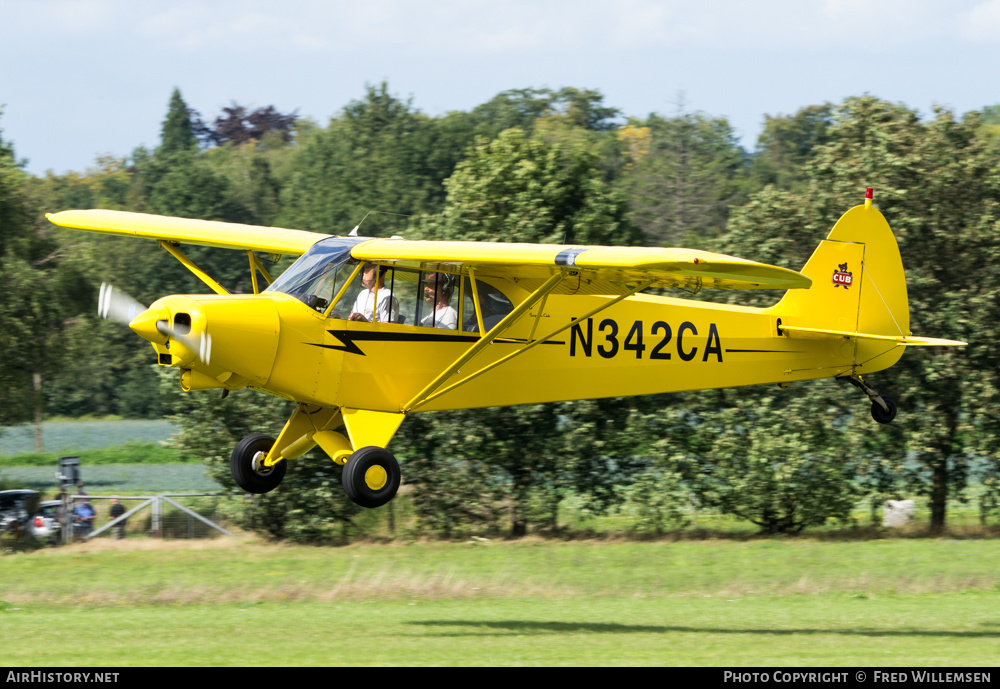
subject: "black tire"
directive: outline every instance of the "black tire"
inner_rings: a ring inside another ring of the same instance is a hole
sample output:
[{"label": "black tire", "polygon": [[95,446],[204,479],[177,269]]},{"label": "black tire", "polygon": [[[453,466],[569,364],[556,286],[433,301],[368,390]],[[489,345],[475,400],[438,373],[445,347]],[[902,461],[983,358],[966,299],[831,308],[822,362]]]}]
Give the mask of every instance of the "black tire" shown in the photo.
[{"label": "black tire", "polygon": [[877,402],[873,402],[871,408],[871,414],[874,420],[881,424],[888,424],[896,417],[897,409],[896,403],[889,397],[883,396],[882,398],[888,408],[888,411],[882,408]]},{"label": "black tire", "polygon": [[400,485],[401,475],[398,463],[393,454],[382,448],[371,445],[357,450],[349,457],[343,468],[342,481],[345,492],[351,500],[362,507],[373,508],[386,504],[394,497]]},{"label": "black tire", "polygon": [[274,444],[274,438],[264,434],[254,434],[244,438],[236,445],[231,456],[231,473],[236,484],[246,492],[254,494],[266,493],[277,487],[282,481],[287,469],[287,461],[283,460],[267,471],[258,471],[253,468],[253,459],[258,452],[267,453]]}]

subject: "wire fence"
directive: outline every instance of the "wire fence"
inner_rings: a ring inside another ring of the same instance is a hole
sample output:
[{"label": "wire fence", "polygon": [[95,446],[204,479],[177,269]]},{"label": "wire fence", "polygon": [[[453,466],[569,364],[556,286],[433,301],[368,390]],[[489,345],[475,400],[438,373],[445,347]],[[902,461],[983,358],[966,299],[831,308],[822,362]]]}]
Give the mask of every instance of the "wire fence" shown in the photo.
[{"label": "wire fence", "polygon": [[[213,493],[165,493],[156,495],[105,496],[79,495],[68,496],[62,513],[69,516],[71,529],[61,529],[59,540],[63,542],[101,538],[126,538],[139,535],[159,538],[182,539],[214,538],[223,535],[233,537],[223,524],[224,517],[220,510],[223,494]],[[114,512],[125,511],[116,517],[111,514],[115,504],[122,506]],[[78,508],[88,504],[94,515],[88,519],[88,510]],[[60,516],[56,520],[65,524],[65,519]]]}]

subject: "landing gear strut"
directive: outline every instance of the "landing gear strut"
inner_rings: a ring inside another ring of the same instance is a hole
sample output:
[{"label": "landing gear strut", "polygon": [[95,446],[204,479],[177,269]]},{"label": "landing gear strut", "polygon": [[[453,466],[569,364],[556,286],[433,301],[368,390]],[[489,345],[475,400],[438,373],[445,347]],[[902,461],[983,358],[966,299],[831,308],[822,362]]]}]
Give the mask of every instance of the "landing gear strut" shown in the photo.
[{"label": "landing gear strut", "polygon": [[874,420],[881,424],[888,424],[895,418],[897,411],[896,403],[889,397],[880,395],[877,391],[866,384],[859,378],[847,376],[840,378],[840,380],[846,380],[866,394],[872,402],[871,410],[871,414]]}]

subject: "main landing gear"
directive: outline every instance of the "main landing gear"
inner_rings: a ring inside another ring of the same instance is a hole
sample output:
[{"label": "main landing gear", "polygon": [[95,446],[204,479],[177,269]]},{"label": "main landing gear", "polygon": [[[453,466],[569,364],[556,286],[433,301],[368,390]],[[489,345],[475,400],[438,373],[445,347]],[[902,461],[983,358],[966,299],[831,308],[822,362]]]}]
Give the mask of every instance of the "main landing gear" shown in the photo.
[{"label": "main landing gear", "polygon": [[871,409],[871,414],[874,420],[881,424],[887,424],[893,421],[896,415],[897,409],[896,403],[889,397],[880,395],[877,391],[866,384],[858,377],[845,376],[837,379],[840,380],[845,380],[859,389],[867,395],[872,402]]},{"label": "main landing gear", "polygon": [[[346,460],[343,467],[342,482],[345,492],[351,500],[362,507],[373,508],[387,504],[395,495],[401,483],[401,472],[398,462],[390,452],[378,446],[367,446],[354,451]],[[269,435],[255,434],[246,437],[237,444],[231,456],[231,472],[235,483],[247,493],[258,494],[270,492],[280,484],[287,470],[287,460],[282,459],[272,466],[267,468],[264,461],[275,441]]]},{"label": "main landing gear", "polygon": [[347,460],[343,468],[342,483],[347,496],[358,505],[369,508],[379,507],[389,502],[396,493],[400,484],[401,474],[398,462],[392,454],[383,448],[372,446],[357,449]]},{"label": "main landing gear", "polygon": [[236,484],[248,493],[259,494],[269,492],[278,486],[283,479],[287,469],[287,463],[283,461],[270,467],[264,466],[264,460],[274,443],[274,438],[263,434],[254,434],[246,437],[237,444],[231,456],[231,473]]}]

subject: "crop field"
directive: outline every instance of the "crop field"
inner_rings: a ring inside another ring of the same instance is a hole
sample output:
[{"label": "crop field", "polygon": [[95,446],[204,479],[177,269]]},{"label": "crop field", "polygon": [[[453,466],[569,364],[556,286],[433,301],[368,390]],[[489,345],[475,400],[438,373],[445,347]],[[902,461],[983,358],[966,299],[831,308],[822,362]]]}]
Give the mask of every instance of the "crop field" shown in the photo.
[{"label": "crop field", "polygon": [[667,542],[485,541],[308,547],[269,544],[246,538],[167,543],[138,538],[124,541],[102,541],[0,557],[0,623],[15,635],[4,651],[9,666],[290,665],[722,665],[993,666],[1000,653],[1000,555],[994,540],[916,539],[825,541],[806,539],[711,540]]},{"label": "crop field", "polygon": [[[208,476],[206,465],[195,463],[154,465],[142,464],[82,465],[82,476],[88,491],[98,494],[105,494],[149,491],[158,492],[211,492],[220,490],[220,486]],[[44,492],[53,492],[57,485],[55,477],[56,463],[49,466],[26,466],[0,467],[0,478],[11,485]]]},{"label": "crop field", "polygon": [[[121,446],[130,443],[155,443],[168,439],[175,429],[169,422],[161,420],[106,420],[78,421],[46,421],[42,425],[42,438],[45,451],[51,453],[71,453],[87,450]],[[0,456],[31,453],[35,452],[34,426],[28,424],[0,428]]]}]

